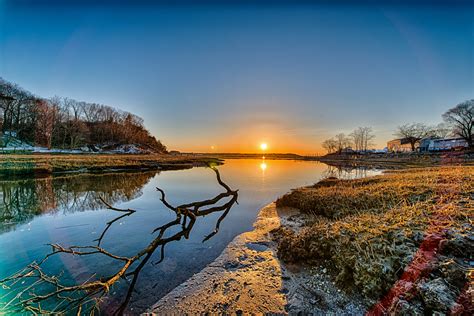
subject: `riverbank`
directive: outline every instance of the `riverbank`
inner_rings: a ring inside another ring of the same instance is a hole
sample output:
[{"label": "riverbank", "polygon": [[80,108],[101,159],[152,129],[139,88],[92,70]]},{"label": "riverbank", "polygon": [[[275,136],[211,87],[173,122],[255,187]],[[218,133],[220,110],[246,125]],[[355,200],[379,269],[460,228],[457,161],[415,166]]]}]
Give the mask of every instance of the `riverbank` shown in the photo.
[{"label": "riverbank", "polygon": [[[343,154],[330,154],[316,158],[319,161],[331,165],[341,167],[367,167],[385,169],[391,169],[414,168],[449,165],[469,165],[474,166],[474,152],[463,151],[465,152],[451,152],[429,153],[420,153],[416,152],[404,153],[389,153]],[[305,157],[305,159],[312,159],[312,157]]]},{"label": "riverbank", "polygon": [[384,169],[397,169],[414,168],[449,165],[470,165],[474,166],[474,152],[466,151],[456,151],[454,152],[433,152],[421,153],[417,152],[395,153],[354,153],[332,154],[321,156],[312,156],[289,153],[279,154],[281,153],[209,153],[205,154],[197,153],[192,153],[188,155],[199,157],[213,157],[221,159],[255,159],[278,160],[313,161],[318,161],[333,166],[341,168],[361,168]]},{"label": "riverbank", "polygon": [[232,313],[326,313],[362,315],[368,312],[389,312],[396,314],[435,312],[460,314],[472,312],[472,266],[474,237],[472,233],[472,212],[474,208],[474,167],[453,166],[395,171],[366,179],[348,180],[329,179],[312,186],[294,190],[260,211],[254,230],[237,237],[213,263],[161,299],[150,311],[157,314],[175,313],[184,314],[223,312]]},{"label": "riverbank", "polygon": [[474,166],[451,166],[392,171],[380,176],[355,180],[328,179],[312,186],[294,190],[277,201],[277,206],[298,208],[303,219],[301,227],[297,230],[289,226],[283,226],[274,232],[278,245],[278,256],[287,264],[323,266],[341,291],[348,293],[361,293],[366,306],[374,313],[409,314],[438,313],[473,314],[473,284],[472,261],[474,257],[474,237],[472,223],[472,216],[474,208]]},{"label": "riverbank", "polygon": [[213,164],[223,164],[221,159],[204,156],[183,155],[175,156],[166,154],[133,155],[131,154],[0,154],[0,175],[50,174],[54,173],[75,172],[94,172],[138,170],[167,170],[186,169],[198,166],[205,166],[210,163]]},{"label": "riverbank", "polygon": [[[159,315],[166,314],[203,314],[207,313],[250,314],[284,314],[302,311],[323,312],[329,310],[341,314],[363,314],[366,309],[362,303],[361,297],[356,294],[346,294],[339,290],[324,271],[305,265],[284,264],[277,256],[277,244],[272,233],[282,227],[296,227],[302,223],[294,218],[300,213],[297,209],[276,206],[273,202],[260,210],[252,231],[241,234],[232,241],[218,258],[204,269],[177,287],[157,302],[147,313]],[[323,309],[316,307],[317,303],[325,305]]]}]

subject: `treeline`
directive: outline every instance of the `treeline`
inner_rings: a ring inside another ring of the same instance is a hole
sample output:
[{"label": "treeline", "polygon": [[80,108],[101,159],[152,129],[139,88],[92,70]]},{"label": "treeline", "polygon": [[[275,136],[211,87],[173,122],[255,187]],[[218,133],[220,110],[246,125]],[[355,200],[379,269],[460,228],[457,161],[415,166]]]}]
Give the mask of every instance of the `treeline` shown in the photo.
[{"label": "treeline", "polygon": [[[470,149],[474,149],[474,98],[458,104],[445,112],[442,116],[443,122],[436,125],[430,125],[422,123],[411,123],[398,126],[394,134],[397,137],[402,138],[410,143],[412,151],[415,151],[415,146],[417,142],[424,138],[435,138],[442,139],[448,137],[456,137],[464,140]],[[340,153],[345,149],[350,147],[356,151],[368,151],[373,145],[372,141],[375,137],[370,127],[360,127],[347,136],[341,133],[332,138],[326,140],[322,143],[322,147],[329,153]]]},{"label": "treeline", "polygon": [[118,110],[110,106],[79,101],[69,98],[55,97],[47,99],[38,97],[14,84],[0,78],[0,127],[4,136],[4,146],[8,146],[9,136],[14,136],[23,141],[40,146],[51,148],[73,149],[88,145],[106,145],[113,146],[125,144],[135,144],[156,152],[165,152],[166,148],[163,144],[148,132],[143,125],[143,119],[131,113]]},{"label": "treeline", "polygon": [[373,143],[375,136],[371,127],[359,127],[347,136],[343,133],[339,133],[334,137],[326,140],[322,143],[322,147],[329,153],[341,153],[345,149],[350,147],[357,151],[366,151],[370,149],[374,144]]}]

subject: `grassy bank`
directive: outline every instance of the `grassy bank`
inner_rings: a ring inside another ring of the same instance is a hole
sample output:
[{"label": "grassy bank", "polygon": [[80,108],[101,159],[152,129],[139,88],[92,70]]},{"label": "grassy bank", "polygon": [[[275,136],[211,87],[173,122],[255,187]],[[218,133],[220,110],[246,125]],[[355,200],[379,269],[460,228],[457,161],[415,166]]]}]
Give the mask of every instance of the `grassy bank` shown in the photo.
[{"label": "grassy bank", "polygon": [[378,167],[386,169],[415,168],[446,165],[474,165],[474,152],[465,151],[463,152],[451,152],[429,153],[420,153],[416,152],[410,153],[378,153],[356,154],[330,154],[316,158],[320,161],[331,165],[340,166],[351,166],[356,167],[361,166]]},{"label": "grassy bank", "polygon": [[222,162],[218,159],[201,156],[184,155],[176,156],[162,154],[160,155],[131,155],[109,154],[102,155],[98,154],[25,154],[5,154],[0,156],[0,175],[42,174],[56,173],[61,172],[77,172],[81,171],[94,172],[121,170],[149,170],[153,169],[158,170],[183,169],[190,168],[194,166],[205,166],[208,162],[220,164]]},{"label": "grassy bank", "polygon": [[286,262],[314,265],[324,263],[341,289],[362,292],[367,301],[367,306],[380,311],[398,314],[435,312],[472,313],[472,290],[473,272],[468,262],[474,258],[474,239],[472,221],[474,210],[474,166],[452,166],[412,169],[392,172],[371,178],[344,181],[335,179],[328,179],[310,187],[297,189],[279,199],[276,205],[294,207],[306,214],[303,226],[299,231],[283,227],[274,232],[278,245],[279,256]]}]

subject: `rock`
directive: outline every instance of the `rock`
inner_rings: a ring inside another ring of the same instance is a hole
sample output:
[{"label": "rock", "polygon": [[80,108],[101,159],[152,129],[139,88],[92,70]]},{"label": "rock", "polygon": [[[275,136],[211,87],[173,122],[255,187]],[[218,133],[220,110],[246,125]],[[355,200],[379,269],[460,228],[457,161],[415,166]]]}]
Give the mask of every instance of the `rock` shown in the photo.
[{"label": "rock", "polygon": [[440,250],[446,255],[454,255],[460,257],[472,257],[474,254],[474,241],[470,234],[463,234],[459,232],[453,231],[452,230],[447,232],[447,239],[443,239],[440,243]]},{"label": "rock", "polygon": [[407,301],[402,299],[399,299],[395,301],[389,309],[389,314],[392,315],[422,315],[424,314],[423,307],[418,303],[411,303]]},{"label": "rock", "polygon": [[453,292],[441,278],[435,278],[437,279],[422,282],[418,285],[418,289],[426,307],[433,311],[442,312],[447,312],[456,305],[457,305],[455,301],[456,296]]},{"label": "rock", "polygon": [[459,264],[452,259],[443,261],[439,265],[439,269],[441,273],[449,284],[454,286],[458,288],[462,288],[467,281],[465,272],[463,271],[468,269],[464,268]]}]

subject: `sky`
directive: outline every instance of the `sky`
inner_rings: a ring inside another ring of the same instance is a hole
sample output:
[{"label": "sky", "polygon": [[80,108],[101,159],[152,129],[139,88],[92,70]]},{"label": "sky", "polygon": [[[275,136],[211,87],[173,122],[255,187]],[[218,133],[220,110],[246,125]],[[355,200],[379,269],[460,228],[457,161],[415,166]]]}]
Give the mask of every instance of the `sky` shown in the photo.
[{"label": "sky", "polygon": [[109,105],[143,116],[147,128],[171,150],[190,152],[259,152],[259,144],[266,142],[270,152],[322,153],[321,142],[340,132],[348,134],[358,126],[371,126],[376,134],[375,147],[383,149],[399,125],[412,122],[439,123],[444,112],[462,101],[474,98],[474,1],[364,1],[357,4],[353,1],[120,1],[0,0],[0,76],[42,97],[61,96]]}]

